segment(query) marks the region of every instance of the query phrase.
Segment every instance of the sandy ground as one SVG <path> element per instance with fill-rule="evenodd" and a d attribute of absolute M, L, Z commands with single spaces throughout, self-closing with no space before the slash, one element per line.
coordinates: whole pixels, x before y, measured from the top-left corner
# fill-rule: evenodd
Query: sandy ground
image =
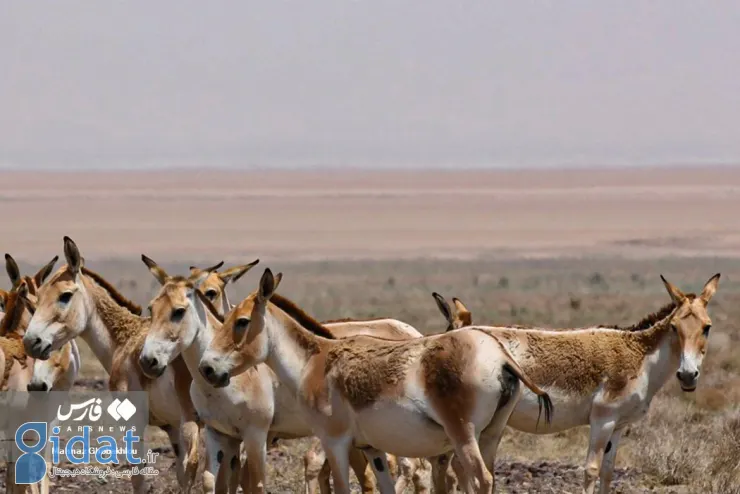
<path fill-rule="evenodd" d="M 0 202 L 6 206 L 2 224 L 3 248 L 31 260 L 42 260 L 61 250 L 61 237 L 66 234 L 83 246 L 89 258 L 148 255 L 170 259 L 235 258 L 258 255 L 264 258 L 318 259 L 329 258 L 410 258 L 430 256 L 468 258 L 480 255 L 541 257 L 598 254 L 634 257 L 661 257 L 667 255 L 711 255 L 734 256 L 740 253 L 740 234 L 737 230 L 736 213 L 740 207 L 740 168 L 705 168 L 581 171 L 472 172 L 253 172 L 235 173 L 190 170 L 152 173 L 0 173 Z"/>

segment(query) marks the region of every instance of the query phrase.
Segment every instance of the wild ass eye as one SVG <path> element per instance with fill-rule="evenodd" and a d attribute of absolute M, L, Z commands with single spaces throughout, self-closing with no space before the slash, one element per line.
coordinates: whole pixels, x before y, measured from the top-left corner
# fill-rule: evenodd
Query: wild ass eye
<path fill-rule="evenodd" d="M 234 331 L 239 333 L 243 333 L 249 325 L 250 321 L 247 317 L 242 317 L 238 319 L 237 320 L 234 325 Z"/>
<path fill-rule="evenodd" d="M 215 299 L 217 294 L 216 290 L 210 289 L 205 292 L 205 296 L 211 301 Z"/>
<path fill-rule="evenodd" d="M 711 324 L 708 324 L 703 327 L 703 334 L 705 338 L 709 336 L 709 333 L 711 328 Z"/>
<path fill-rule="evenodd" d="M 71 300 L 73 296 L 73 292 L 69 291 L 61 294 L 58 298 L 58 302 L 63 305 L 64 305 L 68 304 Z"/>
<path fill-rule="evenodd" d="M 171 318 L 173 322 L 178 322 L 184 317 L 186 310 L 186 308 L 180 307 L 180 308 L 173 309 Z"/>

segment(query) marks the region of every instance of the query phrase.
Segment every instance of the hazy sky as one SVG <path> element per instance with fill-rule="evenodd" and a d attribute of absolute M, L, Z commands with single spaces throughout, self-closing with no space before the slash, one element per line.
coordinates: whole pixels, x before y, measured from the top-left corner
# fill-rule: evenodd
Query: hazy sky
<path fill-rule="evenodd" d="M 546 1 L 360 0 L 162 1 L 106 0 L 43 2 L 1 0 L 0 11 L 0 166 L 94 167 L 338 165 L 387 166 L 401 165 L 538 166 L 688 162 L 740 162 L 740 2 L 652 1 Z"/>

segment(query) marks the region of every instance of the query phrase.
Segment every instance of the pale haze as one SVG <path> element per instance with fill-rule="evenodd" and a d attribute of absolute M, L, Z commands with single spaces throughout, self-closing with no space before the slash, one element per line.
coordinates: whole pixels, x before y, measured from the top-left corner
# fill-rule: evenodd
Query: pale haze
<path fill-rule="evenodd" d="M 335 166 L 380 167 L 460 166 L 489 167 L 740 163 L 740 2 L 643 2 L 335 1 L 147 2 L 140 1 L 34 2 L 3 0 L 0 11 L 0 168 L 139 168 L 206 166 L 229 168 Z"/>

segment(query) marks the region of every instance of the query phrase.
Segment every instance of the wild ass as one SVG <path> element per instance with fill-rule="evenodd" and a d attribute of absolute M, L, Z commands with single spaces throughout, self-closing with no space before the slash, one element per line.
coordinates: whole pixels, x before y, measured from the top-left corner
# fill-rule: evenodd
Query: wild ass
<path fill-rule="evenodd" d="M 109 375 L 109 388 L 113 391 L 146 390 L 149 396 L 150 424 L 159 426 L 167 432 L 177 458 L 177 475 L 182 491 L 189 492 L 197 472 L 199 427 L 189 394 L 190 376 L 183 361 L 176 358 L 167 374 L 156 380 L 147 379 L 139 369 L 137 363 L 139 353 L 151 320 L 140 316 L 141 308 L 128 300 L 99 275 L 83 266 L 83 260 L 75 243 L 70 238 L 64 237 L 64 252 L 67 264 L 53 275 L 38 291 L 38 304 L 23 340 L 26 351 L 35 358 L 49 360 L 51 353 L 80 335 L 88 344 Z M 146 492 L 146 483 L 143 475 L 134 475 L 131 480 L 135 492 Z"/>
<path fill-rule="evenodd" d="M 28 391 L 48 391 L 55 390 L 66 391 L 71 389 L 79 371 L 81 364 L 80 354 L 75 340 L 71 340 L 60 349 L 53 352 L 48 361 L 34 360 L 32 376 L 26 387 Z M 26 285 L 25 297 L 31 308 L 35 310 L 36 297 L 39 288 L 44 281 L 51 273 L 58 259 L 57 255 L 33 276 L 21 276 L 19 266 L 10 254 L 5 254 L 6 270 L 13 287 L 11 291 L 17 289 L 23 281 Z M 27 320 L 16 333 L 22 336 L 27 326 Z M 8 292 L 4 292 L 7 300 Z M 30 320 L 30 313 L 27 318 Z"/>
<path fill-rule="evenodd" d="M 455 449 L 468 474 L 477 480 L 479 492 L 492 492 L 493 476 L 487 471 L 476 438 L 486 429 L 495 437 L 502 433 L 514 405 L 520 379 L 530 387 L 528 379 L 496 338 L 478 330 L 463 330 L 404 341 L 392 341 L 366 336 L 337 339 L 325 328 L 288 300 L 275 293 L 282 276 L 266 269 L 261 279 L 258 290 L 243 301 L 228 315 L 223 328 L 230 338 L 213 338 L 198 367 L 206 379 L 215 386 L 226 386 L 231 378 L 264 362 L 276 373 L 280 381 L 298 395 L 300 409 L 321 441 L 330 461 L 335 489 L 342 494 L 349 494 L 348 457 L 351 446 L 361 448 L 370 461 L 382 493 L 394 493 L 384 451 L 412 458 L 436 456 Z M 550 420 L 551 404 L 548 395 L 534 387 L 544 408 L 546 421 Z"/>
<path fill-rule="evenodd" d="M 152 376 L 161 374 L 172 359 L 182 355 L 193 377 L 190 393 L 196 408 L 206 427 L 209 481 L 203 485 L 208 493 L 213 490 L 213 478 L 221 465 L 230 464 L 234 468 L 236 461 L 233 438 L 243 440 L 247 450 L 248 480 L 244 491 L 262 492 L 264 488 L 265 462 L 265 448 L 272 438 L 294 438 L 312 435 L 310 426 L 305 423 L 298 410 L 292 391 L 278 381 L 276 375 L 265 365 L 257 366 L 254 371 L 240 374 L 226 387 L 215 389 L 197 372 L 200 360 L 215 332 L 221 332 L 222 319 L 211 302 L 216 297 L 208 297 L 200 282 L 199 271 L 192 267 L 190 277 L 170 276 L 150 258 L 142 256 L 143 261 L 163 287 L 151 302 L 152 325 L 141 353 L 140 364 L 144 372 Z M 334 331 L 345 334 L 371 332 L 397 336 L 402 333 L 408 338 L 421 336 L 414 328 L 402 322 L 388 319 L 370 321 L 350 321 L 326 325 Z M 357 451 L 352 455 L 352 465 L 365 492 L 372 492 L 374 484 L 366 471 L 367 464 L 361 452 Z M 306 465 L 307 486 L 320 480 L 314 466 L 322 467 L 324 460 L 318 458 L 311 464 Z M 255 261 L 243 267 L 244 272 L 259 262 Z M 409 480 L 413 479 L 413 468 L 408 468 Z"/>
<path fill-rule="evenodd" d="M 4 292 L 3 307 L 5 313 L 0 324 L 0 346 L 3 350 L 0 354 L 0 369 L 4 369 L 0 386 L 5 390 L 11 389 L 25 391 L 30 380 L 33 363 L 26 353 L 22 342 L 22 338 L 30 321 L 38 288 L 50 273 L 59 257 L 55 257 L 38 271 L 33 277 L 21 275 L 17 264 L 10 254 L 5 254 L 6 270 L 12 285 L 10 292 Z"/>
<path fill-rule="evenodd" d="M 22 343 L 22 339 L 34 309 L 35 295 L 38 287 L 50 273 L 59 257 L 54 258 L 37 272 L 33 277 L 21 275 L 17 264 L 10 254 L 5 254 L 6 270 L 12 285 L 10 293 L 3 291 L 2 303 L 3 307 L 2 321 L 0 323 L 0 368 L 4 372 L 0 377 L 0 391 L 25 391 L 32 379 L 33 360 L 26 353 Z M 15 485 L 14 465 L 10 464 L 6 469 L 6 485 L 9 493 L 26 492 L 26 486 Z M 29 487 L 32 493 L 38 492 L 44 494 L 48 493 L 49 485 L 49 477 L 44 477 L 40 483 Z"/>
<path fill-rule="evenodd" d="M 534 397 L 525 391 L 507 424 L 520 431 L 542 434 L 558 432 L 582 425 L 590 425 L 590 437 L 584 475 L 584 493 L 592 494 L 600 477 L 599 493 L 609 493 L 619 441 L 626 427 L 646 415 L 653 397 L 674 373 L 684 392 L 693 392 L 697 385 L 712 323 L 707 311 L 708 303 L 717 291 L 720 277 L 719 272 L 707 281 L 700 295 L 685 294 L 660 275 L 672 302 L 630 327 L 605 326 L 559 331 L 518 327 L 490 327 L 481 329 L 501 340 L 533 380 L 549 392 L 559 413 L 549 427 L 537 429 L 534 424 L 535 408 Z M 493 458 L 488 456 L 487 465 L 493 468 Z M 495 451 L 496 439 L 491 439 L 491 449 Z"/>

